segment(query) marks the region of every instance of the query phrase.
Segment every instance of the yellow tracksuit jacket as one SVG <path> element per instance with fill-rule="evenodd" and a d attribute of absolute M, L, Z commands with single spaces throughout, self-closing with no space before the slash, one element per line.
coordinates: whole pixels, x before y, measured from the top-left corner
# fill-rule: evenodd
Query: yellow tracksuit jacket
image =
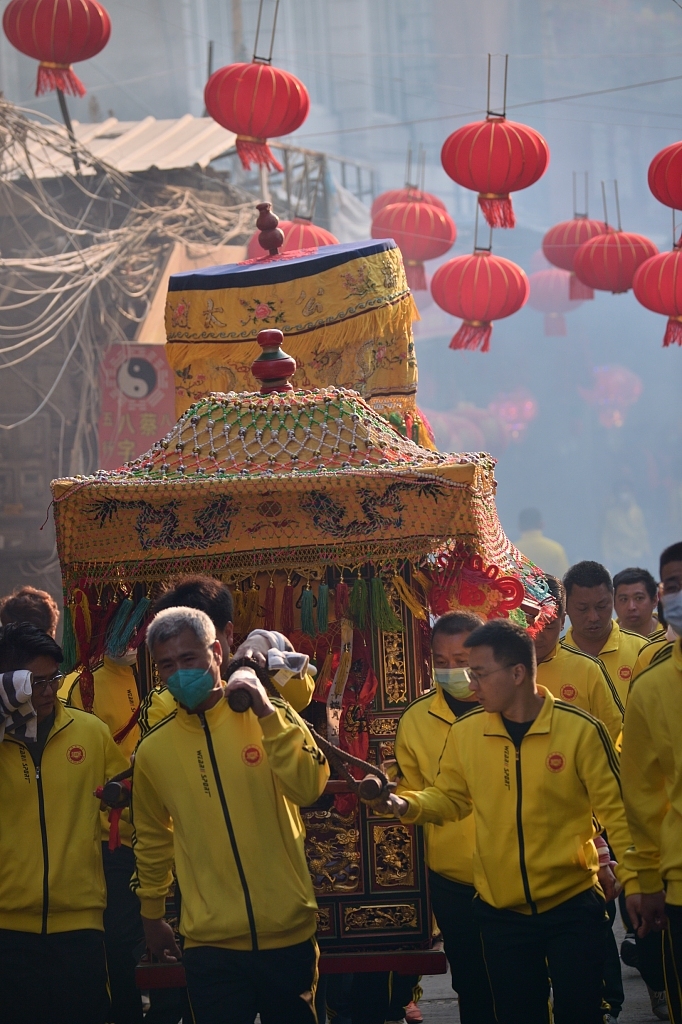
<path fill-rule="evenodd" d="M 435 689 L 419 698 L 406 709 L 399 722 L 395 744 L 395 754 L 399 768 L 398 794 L 413 790 L 419 791 L 434 785 L 439 769 L 440 759 L 456 716 L 447 704 L 441 687 L 437 685 Z M 457 883 L 473 885 L 474 818 L 470 815 L 460 821 L 446 821 L 441 824 L 427 822 L 424 827 L 426 862 L 431 870 Z"/>
<path fill-rule="evenodd" d="M 94 673 L 94 691 L 93 714 L 107 726 L 112 737 L 126 726 L 139 706 L 139 697 L 135 676 L 131 667 L 118 664 L 105 656 L 102 664 Z M 130 758 L 138 743 L 141 735 L 139 725 L 135 724 L 117 746 L 126 759 L 128 768 Z M 65 698 L 67 706 L 83 709 L 78 673 L 72 680 Z M 119 823 L 119 834 L 122 845 L 132 847 L 132 825 L 122 817 Z M 103 811 L 101 815 L 101 836 L 103 843 L 109 840 L 109 811 Z M 64 686 L 59 693 L 64 694 Z"/>
<path fill-rule="evenodd" d="M 140 703 L 135 676 L 131 667 L 118 664 L 105 656 L 102 664 L 94 673 L 94 692 L 93 713 L 108 726 L 112 736 L 116 734 L 127 725 Z M 137 745 L 140 735 L 139 727 L 134 725 L 118 746 L 125 757 L 129 758 Z M 65 697 L 67 706 L 83 709 L 78 675 L 70 687 Z"/>
<path fill-rule="evenodd" d="M 477 709 L 455 721 L 449 733 L 435 785 L 420 793 L 404 794 L 410 806 L 403 820 L 410 822 L 440 822 L 464 817 L 474 811 L 476 838 L 473 862 L 474 884 L 481 898 L 496 908 L 512 909 L 527 914 L 546 911 L 597 884 L 598 858 L 593 841 L 595 813 L 606 829 L 620 865 L 615 870 L 627 893 L 637 890 L 634 874 L 623 869 L 622 860 L 630 840 L 620 789 L 618 759 L 605 726 L 585 712 L 555 699 L 546 689 L 537 687 L 545 702 L 517 751 L 500 716 Z"/>
<path fill-rule="evenodd" d="M 141 705 L 139 721 L 140 735 L 143 736 L 177 708 L 177 703 L 166 686 L 154 687 L 143 700 Z M 292 677 L 285 686 L 281 686 L 271 674 L 271 682 L 296 712 L 302 711 L 311 701 L 315 685 L 315 680 L 311 675 L 307 674 L 300 678 Z"/>
<path fill-rule="evenodd" d="M 662 635 L 656 635 L 655 639 L 650 638 L 641 649 L 634 667 L 631 683 L 631 687 L 635 679 L 659 657 L 660 652 L 672 647 L 672 641 L 668 640 L 664 632 Z"/>
<path fill-rule="evenodd" d="M 614 744 L 621 733 L 624 709 L 617 690 L 606 671 L 597 659 L 559 642 L 547 659 L 537 665 L 537 682 L 551 692 L 555 698 L 586 711 L 604 723 Z"/>
<path fill-rule="evenodd" d="M 139 895 L 143 917 L 158 919 L 165 914 L 165 898 L 171 886 L 174 860 L 182 899 L 180 930 L 188 946 L 209 945 L 242 950 L 277 948 L 305 941 L 316 931 L 316 904 L 304 850 L 304 828 L 298 808 L 316 802 L 329 776 L 328 763 L 315 744 L 305 724 L 286 702 L 276 700 L 276 713 L 259 720 L 250 709 L 242 715 L 232 711 L 224 699 L 204 715 L 190 714 L 179 707 L 142 738 L 136 753 L 133 783 L 134 847 L 138 871 L 132 885 Z"/>
<path fill-rule="evenodd" d="M 626 710 L 621 763 L 625 805 L 634 846 L 626 853 L 626 866 L 637 873 L 641 891 L 646 894 L 660 892 L 666 882 L 666 901 L 682 907 L 682 747 L 680 740 L 682 729 L 682 640 L 678 640 L 657 657 L 657 660 L 634 681 Z"/>
<path fill-rule="evenodd" d="M 43 751 L 40 767 L 36 768 L 26 745 L 7 732 L 0 746 L 0 806 L 3 812 L 0 833 L 0 928 L 42 934 L 85 929 L 103 930 L 102 915 L 107 901 L 102 862 L 99 803 L 93 794 L 95 789 L 128 766 L 105 725 L 94 716 L 81 711 L 68 709 L 57 699 L 54 723 Z"/>
<path fill-rule="evenodd" d="M 614 619 L 610 635 L 600 651 L 598 658 L 603 664 L 610 678 L 617 689 L 622 705 L 626 706 L 630 682 L 639 652 L 647 642 L 647 638 L 622 628 Z M 572 627 L 567 631 L 563 643 L 571 648 L 578 649 L 573 637 Z"/>

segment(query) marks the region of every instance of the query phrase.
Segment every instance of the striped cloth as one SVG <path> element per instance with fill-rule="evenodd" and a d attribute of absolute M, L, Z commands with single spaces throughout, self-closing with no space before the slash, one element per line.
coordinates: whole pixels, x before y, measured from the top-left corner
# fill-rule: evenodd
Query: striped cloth
<path fill-rule="evenodd" d="M 5 730 L 20 739 L 35 741 L 37 736 L 37 716 L 31 702 L 32 692 L 32 673 L 27 670 L 19 670 L 12 672 L 5 672 L 0 675 L 0 743 L 4 738 Z"/>

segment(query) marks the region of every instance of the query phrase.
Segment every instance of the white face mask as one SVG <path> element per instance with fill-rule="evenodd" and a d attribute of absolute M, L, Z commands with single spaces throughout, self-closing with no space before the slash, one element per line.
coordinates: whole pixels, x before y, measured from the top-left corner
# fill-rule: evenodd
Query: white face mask
<path fill-rule="evenodd" d="M 459 700 L 467 700 L 475 695 L 470 688 L 470 677 L 468 669 L 459 667 L 461 668 L 438 668 L 434 669 L 434 678 L 450 696 Z"/>
<path fill-rule="evenodd" d="M 661 595 L 661 601 L 666 622 L 669 624 L 678 636 L 682 636 L 682 591 L 677 593 L 665 595 Z"/>

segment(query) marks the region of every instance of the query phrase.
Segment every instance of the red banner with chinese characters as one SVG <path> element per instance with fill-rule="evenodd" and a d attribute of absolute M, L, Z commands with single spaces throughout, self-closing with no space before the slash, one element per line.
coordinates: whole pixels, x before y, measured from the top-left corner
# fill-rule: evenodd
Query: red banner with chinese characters
<path fill-rule="evenodd" d="M 154 442 L 166 434 L 175 423 L 175 398 L 172 372 L 165 356 L 165 346 L 157 345 L 114 344 L 106 350 L 100 366 L 101 407 L 99 423 L 99 467 L 106 470 L 113 470 L 145 453 Z"/>

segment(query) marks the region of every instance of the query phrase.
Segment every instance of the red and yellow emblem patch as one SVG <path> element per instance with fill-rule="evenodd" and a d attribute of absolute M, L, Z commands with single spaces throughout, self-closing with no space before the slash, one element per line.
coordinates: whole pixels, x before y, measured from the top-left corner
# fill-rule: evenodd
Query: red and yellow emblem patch
<path fill-rule="evenodd" d="M 561 697 L 564 701 L 570 702 L 575 700 L 578 694 L 577 688 L 572 684 L 564 684 L 560 691 Z"/>
<path fill-rule="evenodd" d="M 264 755 L 263 751 L 258 745 L 248 745 L 242 749 L 241 755 L 243 762 L 248 766 L 253 767 L 257 766 L 262 762 Z"/>
<path fill-rule="evenodd" d="M 632 669 L 628 666 L 621 666 L 618 673 L 620 678 L 624 680 L 630 679 L 632 675 Z"/>
<path fill-rule="evenodd" d="M 566 761 L 564 755 L 559 752 L 551 752 L 546 759 L 546 765 L 549 770 L 554 773 L 561 772 L 565 767 Z"/>
<path fill-rule="evenodd" d="M 68 761 L 73 764 L 82 764 L 86 758 L 86 751 L 80 744 L 71 745 L 67 750 L 66 755 Z"/>

